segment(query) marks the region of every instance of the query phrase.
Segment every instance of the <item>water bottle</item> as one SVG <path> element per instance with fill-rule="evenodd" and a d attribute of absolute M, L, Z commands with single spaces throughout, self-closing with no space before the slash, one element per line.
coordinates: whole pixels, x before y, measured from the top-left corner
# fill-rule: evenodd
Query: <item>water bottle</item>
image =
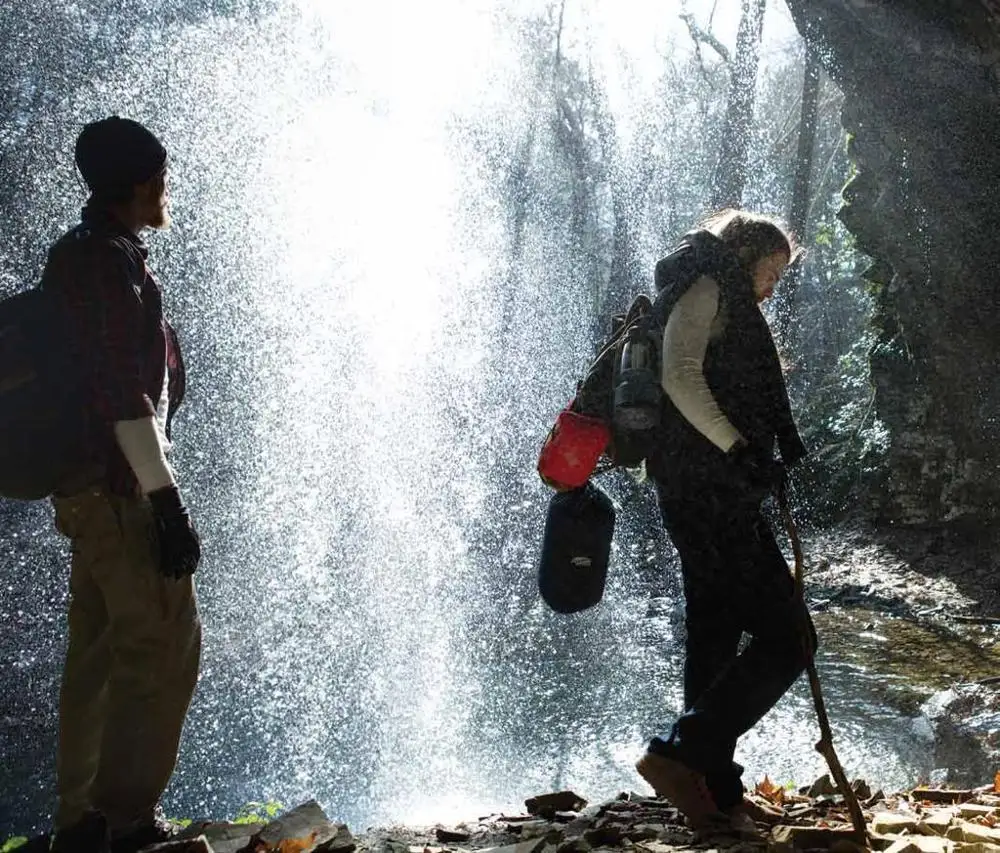
<path fill-rule="evenodd" d="M 659 372 L 659 359 L 655 331 L 642 322 L 637 322 L 626 333 L 614 378 L 612 423 L 617 462 L 628 467 L 638 465 L 645 455 L 660 418 L 662 394 Z"/>
<path fill-rule="evenodd" d="M 623 430 L 645 431 L 657 425 L 660 411 L 660 381 L 654 341 L 642 324 L 636 324 L 627 333 L 622 349 L 614 389 L 614 407 L 613 420 L 616 428 Z"/>

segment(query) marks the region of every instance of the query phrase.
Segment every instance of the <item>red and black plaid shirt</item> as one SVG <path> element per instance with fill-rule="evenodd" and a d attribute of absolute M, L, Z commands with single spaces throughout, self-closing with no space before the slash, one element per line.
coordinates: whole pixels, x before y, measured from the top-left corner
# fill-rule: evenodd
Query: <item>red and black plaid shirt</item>
<path fill-rule="evenodd" d="M 114 423 L 153 416 L 162 391 L 165 369 L 169 369 L 169 412 L 166 427 L 183 398 L 185 375 L 180 348 L 175 333 L 163 317 L 161 289 L 146 263 L 148 251 L 141 240 L 105 211 L 84 208 L 81 224 L 62 237 L 50 250 L 41 285 L 57 292 L 64 312 L 74 358 L 84 368 L 90 412 L 86 438 L 87 461 L 104 472 L 106 485 L 114 494 L 134 495 L 138 485 L 114 437 Z"/>

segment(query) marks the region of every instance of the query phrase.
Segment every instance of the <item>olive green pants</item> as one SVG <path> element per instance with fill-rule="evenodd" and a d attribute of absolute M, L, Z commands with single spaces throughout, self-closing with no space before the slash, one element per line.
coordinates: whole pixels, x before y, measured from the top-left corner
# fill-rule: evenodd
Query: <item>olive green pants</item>
<path fill-rule="evenodd" d="M 54 498 L 57 528 L 72 541 L 67 653 L 61 688 L 57 769 L 59 803 L 55 820 L 56 829 L 71 826 L 90 808 L 103 812 L 113 830 L 149 821 L 175 767 L 183 722 L 197 681 L 202 632 L 191 578 L 169 580 L 158 572 L 150 535 L 152 522 L 148 500 L 113 496 L 96 487 L 71 496 Z"/>

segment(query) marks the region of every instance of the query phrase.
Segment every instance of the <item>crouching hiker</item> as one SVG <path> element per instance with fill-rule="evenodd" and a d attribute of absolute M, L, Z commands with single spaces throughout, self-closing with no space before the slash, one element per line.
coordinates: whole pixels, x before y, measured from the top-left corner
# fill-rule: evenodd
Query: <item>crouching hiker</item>
<path fill-rule="evenodd" d="M 655 452 L 647 458 L 647 469 L 656 486 L 663 523 L 680 556 L 686 605 L 686 654 L 683 677 L 684 711 L 668 733 L 652 739 L 636 768 L 658 794 L 671 800 L 697 829 L 717 825 L 752 835 L 755 825 L 746 811 L 740 766 L 733 761 L 737 739 L 757 723 L 794 683 L 815 651 L 816 637 L 808 613 L 795 596 L 791 573 L 761 508 L 762 500 L 783 481 L 785 469 L 799 461 L 805 452 L 793 420 L 778 354 L 759 304 L 769 297 L 796 252 L 789 237 L 772 221 L 757 215 L 729 210 L 711 217 L 684 239 L 691 250 L 669 256 L 656 266 L 656 286 L 666 298 L 661 381 L 667 398 Z M 678 274 L 676 258 L 696 265 L 695 275 Z M 742 633 L 750 634 L 750 642 L 738 653 Z M 777 441 L 781 462 L 773 456 Z"/>
<path fill-rule="evenodd" d="M 50 249 L 41 286 L 58 294 L 74 360 L 80 365 L 86 392 L 86 465 L 53 498 L 57 527 L 72 543 L 67 652 L 61 687 L 57 769 L 58 801 L 52 851 L 128 853 L 170 836 L 157 805 L 174 769 L 182 726 L 198 675 L 201 635 L 191 576 L 200 561 L 200 544 L 166 459 L 171 419 L 184 395 L 184 370 L 177 338 L 163 315 L 160 286 L 146 265 L 147 249 L 138 235 L 145 228 L 163 229 L 169 224 L 165 150 L 153 134 L 138 123 L 115 116 L 86 125 L 76 141 L 76 163 L 91 193 L 80 222 Z"/>

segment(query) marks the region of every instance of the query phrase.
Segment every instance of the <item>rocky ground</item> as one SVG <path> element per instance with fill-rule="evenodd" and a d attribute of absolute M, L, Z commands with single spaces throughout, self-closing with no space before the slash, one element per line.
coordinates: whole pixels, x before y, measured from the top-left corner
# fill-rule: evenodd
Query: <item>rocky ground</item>
<path fill-rule="evenodd" d="M 346 825 L 330 821 L 316 802 L 306 803 L 269 822 L 227 823 L 194 820 L 174 842 L 146 849 L 151 853 L 467 853 L 618 853 L 683 853 L 702 849 L 714 853 L 791 853 L 814 850 L 854 853 L 866 849 L 896 853 L 1000 853 L 1000 773 L 995 783 L 974 789 L 919 788 L 903 793 L 872 792 L 861 779 L 852 784 L 852 794 L 861 806 L 865 824 L 864 838 L 855 833 L 843 798 L 826 775 L 799 791 L 787 791 L 764 780 L 746 797 L 748 810 L 756 821 L 757 837 L 737 836 L 725 831 L 693 833 L 668 801 L 624 792 L 611 802 L 589 805 L 573 792 L 564 791 L 527 799 L 523 814 L 482 816 L 454 826 L 377 828 L 354 836 Z M 22 853 L 37 853 L 46 847 L 41 837 L 19 848 Z"/>
<path fill-rule="evenodd" d="M 930 530 L 915 528 L 881 528 L 876 530 L 857 525 L 838 527 L 827 532 L 803 536 L 806 588 L 814 609 L 826 603 L 852 604 L 859 603 L 901 616 L 936 621 L 966 621 L 983 624 L 1000 623 L 1000 532 L 958 525 Z"/>
<path fill-rule="evenodd" d="M 865 847 L 897 853 L 1000 853 L 1000 784 L 970 787 L 993 778 L 1000 762 L 1000 533 L 953 528 L 943 531 L 865 529 L 859 526 L 822 533 L 804 532 L 806 596 L 828 650 L 835 632 L 824 632 L 823 620 L 857 620 L 857 626 L 841 633 L 851 641 L 834 653 L 846 657 L 857 651 L 859 635 L 883 632 L 884 645 L 911 668 L 904 673 L 910 681 L 921 681 L 921 671 L 935 669 L 937 681 L 929 677 L 919 701 L 934 727 L 940 767 L 954 768 L 943 784 L 952 790 L 919 789 L 887 796 L 855 782 L 868 826 Z M 827 779 L 793 793 L 764 784 L 748 795 L 756 805 L 762 839 L 694 835 L 668 802 L 625 792 L 612 802 L 590 805 L 568 792 L 526 801 L 525 814 L 480 816 L 458 826 L 376 828 L 354 835 L 346 826 L 329 821 L 316 803 L 306 803 L 275 820 L 252 823 L 193 821 L 171 853 L 301 853 L 316 851 L 332 853 L 578 853 L 621 851 L 648 853 L 695 850 L 737 853 L 766 849 L 778 853 L 824 848 L 849 853 L 857 848 L 843 801 Z M 20 853 L 41 853 L 48 840 L 39 836 L 20 847 Z M 949 655 L 954 658 L 953 674 L 943 671 Z M 933 656 L 933 666 L 922 662 L 927 654 Z"/>

